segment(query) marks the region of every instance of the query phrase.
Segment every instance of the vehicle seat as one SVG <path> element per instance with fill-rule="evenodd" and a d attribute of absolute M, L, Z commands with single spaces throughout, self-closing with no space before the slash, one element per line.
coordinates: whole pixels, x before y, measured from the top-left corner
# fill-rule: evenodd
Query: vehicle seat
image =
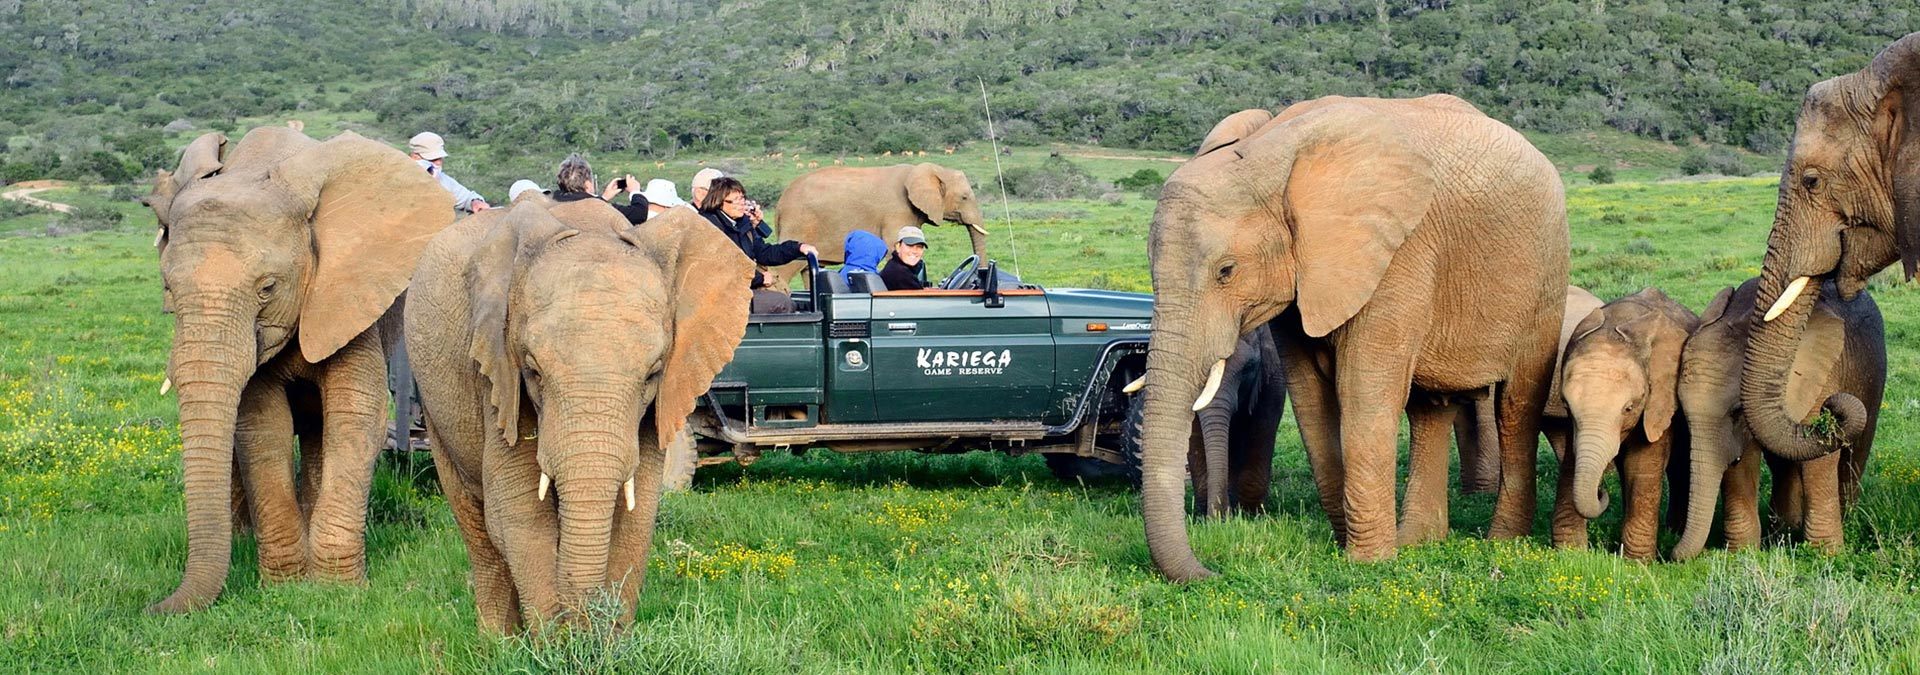
<path fill-rule="evenodd" d="M 848 275 L 850 279 L 849 290 L 854 293 L 871 293 L 888 290 L 883 278 L 877 274 L 869 272 L 855 272 Z"/>
<path fill-rule="evenodd" d="M 846 294 L 850 292 L 848 286 L 838 271 L 822 269 L 816 272 L 813 286 L 822 293 L 831 294 Z"/>

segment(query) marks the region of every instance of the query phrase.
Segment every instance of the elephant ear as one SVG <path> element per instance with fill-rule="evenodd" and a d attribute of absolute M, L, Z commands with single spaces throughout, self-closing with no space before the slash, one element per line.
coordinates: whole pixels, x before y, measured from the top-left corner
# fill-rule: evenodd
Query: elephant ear
<path fill-rule="evenodd" d="M 1722 319 L 1728 308 L 1734 289 L 1730 287 L 1725 287 L 1716 294 L 1699 317 L 1699 325 L 1703 326 L 1715 323 Z"/>
<path fill-rule="evenodd" d="M 171 172 L 160 170 L 156 175 L 153 189 L 142 199 L 142 203 L 154 211 L 161 230 L 156 240 L 156 246 L 163 246 L 171 220 L 171 205 L 179 193 L 198 180 L 215 175 L 223 168 L 222 157 L 227 138 L 219 132 L 209 132 L 198 137 L 183 149 L 176 169 Z"/>
<path fill-rule="evenodd" d="M 1785 397 L 1786 411 L 1804 424 L 1816 413 L 1834 388 L 1831 384 L 1844 348 L 1845 321 L 1824 304 L 1819 304 L 1810 316 L 1789 372 Z"/>
<path fill-rule="evenodd" d="M 1887 47 L 1874 58 L 1869 69 L 1884 90 L 1876 111 L 1874 128 L 1882 145 L 1883 159 L 1893 172 L 1894 232 L 1906 278 L 1912 280 L 1920 269 L 1920 32 L 1909 34 Z"/>
<path fill-rule="evenodd" d="M 1201 156 L 1251 137 L 1255 131 L 1273 119 L 1274 115 L 1271 111 L 1263 109 L 1246 109 L 1230 115 L 1224 118 L 1211 129 L 1202 140 L 1195 156 Z"/>
<path fill-rule="evenodd" d="M 906 183 L 906 188 L 908 200 L 912 207 L 921 213 L 925 222 L 932 223 L 942 220 L 947 212 L 941 167 L 931 163 L 922 163 L 911 167 Z"/>
<path fill-rule="evenodd" d="M 1425 217 L 1438 185 L 1431 163 L 1411 150 L 1412 146 L 1391 120 L 1372 110 L 1350 104 L 1324 107 L 1264 132 L 1239 151 L 1254 174 L 1271 171 L 1268 178 L 1248 177 L 1270 185 L 1274 176 L 1287 177 L 1284 186 L 1288 219 L 1293 235 L 1297 298 L 1305 334 L 1318 339 L 1344 324 L 1365 306 L 1382 280 L 1397 250 Z"/>
<path fill-rule="evenodd" d="M 298 326 L 302 355 L 311 364 L 323 360 L 373 324 L 404 289 L 423 249 L 433 236 L 453 221 L 453 196 L 407 156 L 385 145 L 348 132 L 291 155 L 273 169 L 268 180 L 281 185 L 305 207 L 317 261 L 308 283 Z"/>
<path fill-rule="evenodd" d="M 485 238 L 470 259 L 463 273 L 469 296 L 469 354 L 488 383 L 487 403 L 492 408 L 498 433 L 509 448 L 518 441 L 522 393 L 522 364 L 519 351 L 510 347 L 512 290 L 528 255 L 529 242 L 554 240 L 573 230 L 550 215 L 542 205 L 529 203 L 508 208 L 485 211 L 472 217 L 496 220 Z"/>
<path fill-rule="evenodd" d="M 1549 395 L 1542 414 L 1556 418 L 1571 418 L 1571 413 L 1562 391 L 1563 372 L 1566 356 L 1572 346 L 1602 327 L 1605 321 L 1605 307 L 1598 307 L 1589 312 L 1572 330 L 1567 341 L 1561 345 L 1560 353 L 1556 356 L 1555 365 L 1551 379 Z"/>
<path fill-rule="evenodd" d="M 1646 369 L 1649 389 L 1642 415 L 1643 428 L 1649 441 L 1659 441 L 1673 423 L 1677 411 L 1678 375 L 1682 351 L 1691 331 L 1687 323 L 1664 313 L 1649 315 L 1647 319 L 1652 336 Z"/>
<path fill-rule="evenodd" d="M 734 244 L 703 218 L 689 210 L 676 209 L 620 235 L 652 257 L 670 285 L 665 293 L 671 313 L 653 408 L 659 446 L 666 447 L 681 433 L 698 400 L 731 358 L 744 335 L 751 302 L 750 283 L 756 267 Z"/>

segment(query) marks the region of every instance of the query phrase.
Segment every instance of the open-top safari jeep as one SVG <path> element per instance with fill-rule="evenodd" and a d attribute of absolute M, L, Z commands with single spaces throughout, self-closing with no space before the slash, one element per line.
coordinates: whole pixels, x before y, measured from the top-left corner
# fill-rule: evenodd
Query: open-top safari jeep
<path fill-rule="evenodd" d="M 932 289 L 888 292 L 876 274 L 855 274 L 850 281 L 810 260 L 808 290 L 794 292 L 795 314 L 753 314 L 731 364 L 720 373 L 690 421 L 691 436 L 668 450 L 668 488 L 684 487 L 697 467 L 728 462 L 751 463 L 768 451 L 826 448 L 841 452 L 908 450 L 940 453 L 976 450 L 1045 454 L 1050 468 L 1063 478 L 1109 474 L 1130 464 L 1121 448 L 1130 404 L 1121 387 L 1144 372 L 1153 300 L 1144 294 L 1082 289 L 1042 289 L 970 257 Z"/>

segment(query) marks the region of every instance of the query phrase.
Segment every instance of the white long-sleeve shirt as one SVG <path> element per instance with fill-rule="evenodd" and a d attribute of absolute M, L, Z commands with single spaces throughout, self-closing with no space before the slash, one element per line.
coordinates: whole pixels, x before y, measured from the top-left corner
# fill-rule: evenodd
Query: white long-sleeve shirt
<path fill-rule="evenodd" d="M 429 174 L 437 179 L 440 185 L 455 197 L 455 208 L 471 212 L 474 201 L 485 201 L 481 195 L 467 188 L 458 181 L 447 174 L 438 166 L 431 161 L 422 159 L 416 161 L 421 166 L 427 170 Z"/>

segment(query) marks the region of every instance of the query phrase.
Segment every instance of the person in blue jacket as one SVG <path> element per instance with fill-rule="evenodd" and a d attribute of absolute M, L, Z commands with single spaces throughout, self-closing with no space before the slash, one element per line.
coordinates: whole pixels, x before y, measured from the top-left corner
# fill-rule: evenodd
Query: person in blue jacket
<path fill-rule="evenodd" d="M 880 275 L 878 266 L 888 251 L 887 246 L 878 236 L 863 230 L 856 230 L 849 233 L 845 241 L 845 263 L 840 273 L 844 281 L 851 285 L 853 272 L 864 272 Z"/>

